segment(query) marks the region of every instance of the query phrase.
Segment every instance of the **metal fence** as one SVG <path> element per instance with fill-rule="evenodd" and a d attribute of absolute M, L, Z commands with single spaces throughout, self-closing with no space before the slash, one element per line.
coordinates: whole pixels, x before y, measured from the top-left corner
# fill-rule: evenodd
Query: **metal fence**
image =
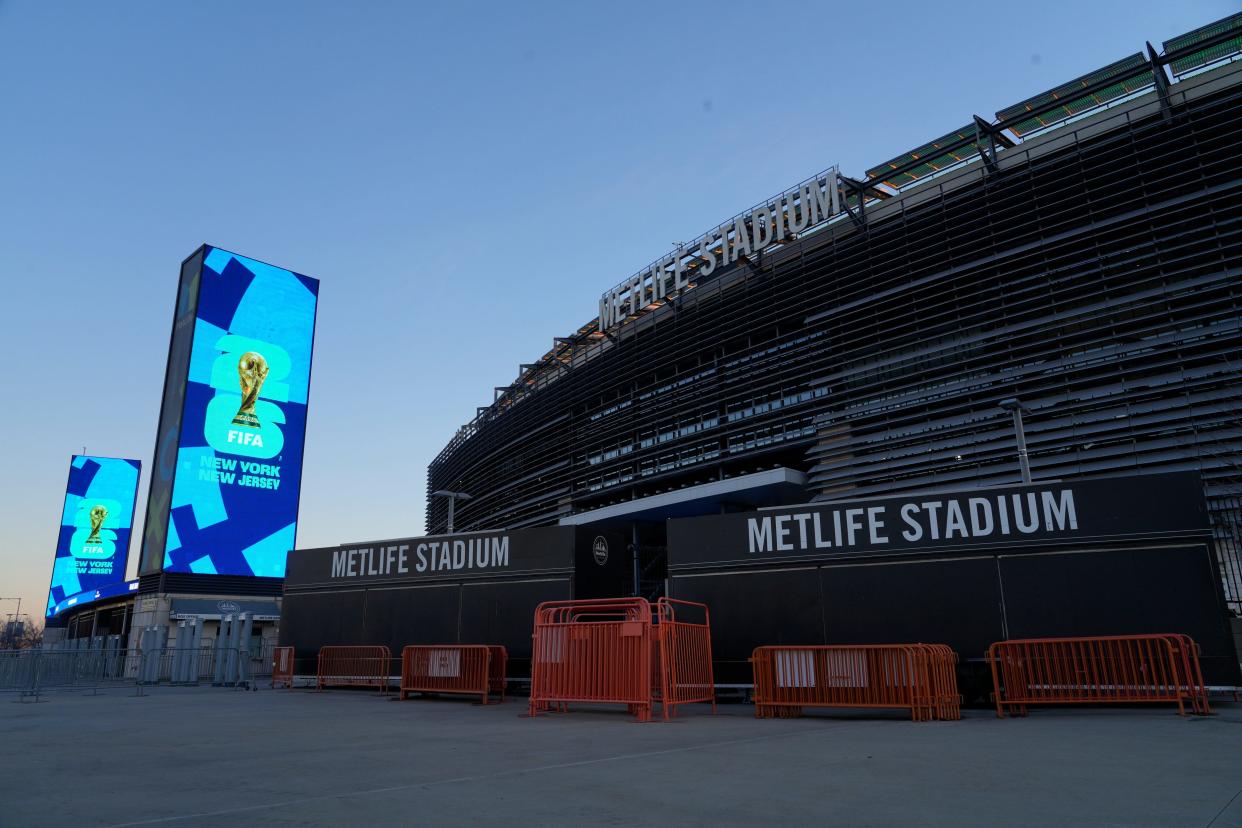
<path fill-rule="evenodd" d="M 192 648 L 130 649 L 89 649 L 70 647 L 51 649 L 30 649 L 0 652 L 0 693 L 14 693 L 23 699 L 58 690 L 96 691 L 111 688 L 130 688 L 137 696 L 156 686 L 186 686 L 207 685 L 251 690 L 271 683 L 273 646 L 255 648 L 209 647 Z"/>
<path fill-rule="evenodd" d="M 1209 502 L 1209 511 L 1226 602 L 1229 608 L 1238 615 L 1242 615 L 1242 497 L 1212 498 Z"/>

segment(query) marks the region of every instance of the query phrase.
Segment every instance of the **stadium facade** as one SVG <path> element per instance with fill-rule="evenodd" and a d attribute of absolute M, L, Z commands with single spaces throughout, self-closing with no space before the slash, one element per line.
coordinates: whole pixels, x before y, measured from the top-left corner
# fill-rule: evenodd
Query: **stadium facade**
<path fill-rule="evenodd" d="M 456 531 L 592 524 L 623 531 L 635 548 L 635 591 L 661 588 L 666 519 L 785 504 L 1007 485 L 1019 478 L 1014 423 L 999 401 L 1020 399 L 1032 476 L 1038 481 L 1198 471 L 1215 521 L 1226 594 L 1235 610 L 1242 607 L 1234 546 L 1242 479 L 1242 184 L 1242 15 L 1234 15 L 1017 104 L 851 178 L 832 169 L 731 219 L 604 294 L 597 318 L 560 337 L 456 434 L 428 468 L 427 533 L 449 532 L 447 491 L 470 495 L 455 502 Z"/>

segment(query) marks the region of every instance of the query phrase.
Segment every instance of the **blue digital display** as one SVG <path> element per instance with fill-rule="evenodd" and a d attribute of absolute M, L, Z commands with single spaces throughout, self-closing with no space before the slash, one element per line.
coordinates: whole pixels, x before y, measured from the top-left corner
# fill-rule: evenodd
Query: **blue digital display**
<path fill-rule="evenodd" d="M 96 601 L 137 593 L 139 581 L 135 580 L 110 583 L 92 590 L 80 592 L 49 606 L 47 613 L 47 617 L 54 617 L 67 610 L 87 606 Z"/>
<path fill-rule="evenodd" d="M 55 607 L 73 596 L 121 581 L 125 576 L 141 465 L 137 460 L 74 455 L 71 462 L 46 612 L 48 616 L 55 614 Z"/>
<path fill-rule="evenodd" d="M 182 263 L 159 422 L 147 504 L 147 514 L 142 539 L 139 575 L 158 573 L 162 569 L 170 517 L 169 511 L 175 474 L 182 408 L 184 403 L 190 351 L 192 345 L 199 284 L 205 248 L 200 248 Z"/>
<path fill-rule="evenodd" d="M 295 544 L 318 288 L 317 280 L 212 247 L 205 247 L 197 290 L 197 301 L 179 424 L 160 442 L 176 443 L 176 456 L 163 545 L 163 571 L 283 578 L 286 554 Z M 153 557 L 153 550 L 145 549 L 143 557 Z"/>

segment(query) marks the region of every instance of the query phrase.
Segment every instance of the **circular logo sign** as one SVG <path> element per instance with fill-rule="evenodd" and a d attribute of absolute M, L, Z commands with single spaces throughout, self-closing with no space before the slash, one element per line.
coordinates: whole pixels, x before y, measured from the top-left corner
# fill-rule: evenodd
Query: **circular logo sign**
<path fill-rule="evenodd" d="M 593 557 L 597 565 L 603 566 L 607 563 L 609 552 L 608 542 L 604 536 L 598 536 L 593 540 L 592 551 Z"/>
<path fill-rule="evenodd" d="M 218 611 L 222 614 L 235 614 L 240 613 L 241 609 L 240 605 L 234 602 L 228 601 L 222 601 L 217 604 Z"/>

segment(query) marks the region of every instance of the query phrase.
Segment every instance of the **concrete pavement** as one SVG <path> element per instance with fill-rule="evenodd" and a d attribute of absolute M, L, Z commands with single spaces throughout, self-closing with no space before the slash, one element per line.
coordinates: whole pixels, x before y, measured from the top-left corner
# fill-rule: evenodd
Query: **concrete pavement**
<path fill-rule="evenodd" d="M 524 698 L 485 708 L 460 699 L 389 701 L 365 692 L 235 691 L 206 688 L 159 688 L 143 697 L 118 689 L 94 695 L 55 692 L 39 705 L 0 696 L 0 742 L 6 755 L 21 757 L 21 773 L 0 773 L 0 826 L 454 824 L 756 825 L 911 826 L 1242 826 L 1242 705 L 1218 703 L 1213 718 L 1180 717 L 1169 707 L 1086 710 L 1036 709 L 1028 719 L 998 721 L 990 711 L 966 711 L 962 722 L 912 723 L 900 714 L 810 716 L 793 720 L 755 720 L 749 705 L 723 705 L 715 718 L 696 704 L 674 723 L 635 724 L 618 707 L 526 719 Z"/>

